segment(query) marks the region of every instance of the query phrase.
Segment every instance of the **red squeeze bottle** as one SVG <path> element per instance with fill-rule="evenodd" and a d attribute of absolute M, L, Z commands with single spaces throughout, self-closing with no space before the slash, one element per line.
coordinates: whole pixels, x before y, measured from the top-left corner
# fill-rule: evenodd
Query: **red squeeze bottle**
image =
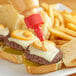
<path fill-rule="evenodd" d="M 36 35 L 40 40 L 40 41 L 44 41 L 44 36 L 42 30 L 41 25 L 44 24 L 44 23 L 39 13 L 38 14 L 39 2 L 38 0 L 9 0 L 10 3 L 16 8 L 19 13 L 24 15 L 25 16 L 24 20 L 26 24 L 27 27 L 33 29 Z"/>

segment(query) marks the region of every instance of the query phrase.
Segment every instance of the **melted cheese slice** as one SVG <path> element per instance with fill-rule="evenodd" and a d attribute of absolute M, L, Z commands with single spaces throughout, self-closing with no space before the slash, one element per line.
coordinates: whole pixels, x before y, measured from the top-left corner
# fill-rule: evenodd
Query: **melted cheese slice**
<path fill-rule="evenodd" d="M 9 32 L 8 28 L 4 28 L 0 27 L 0 35 L 6 36 L 10 33 Z"/>
<path fill-rule="evenodd" d="M 34 37 L 35 37 L 31 31 L 27 30 L 16 30 L 11 33 L 11 37 L 22 40 L 24 40 L 28 41 L 34 39 Z"/>
<path fill-rule="evenodd" d="M 34 40 L 25 41 L 27 40 L 22 40 L 10 37 L 10 38 L 7 39 L 10 41 L 12 41 L 20 45 L 24 48 L 28 48 L 26 47 L 29 46 L 30 43 L 34 42 L 37 38 L 32 39 Z"/>
<path fill-rule="evenodd" d="M 35 40 L 37 41 L 34 41 L 32 45 L 36 48 L 42 50 L 42 42 L 39 40 Z M 53 44 L 52 45 L 56 46 L 54 42 L 46 40 L 44 42 L 44 47 L 47 48 L 47 45 Z"/>
<path fill-rule="evenodd" d="M 59 52 L 59 51 L 54 45 L 50 44 L 51 45 L 47 45 L 46 49 L 47 47 L 48 51 L 43 51 L 36 48 L 32 45 L 30 45 L 29 50 L 30 50 L 30 54 L 36 55 L 45 59 L 50 62 L 54 59 L 54 58 Z"/>

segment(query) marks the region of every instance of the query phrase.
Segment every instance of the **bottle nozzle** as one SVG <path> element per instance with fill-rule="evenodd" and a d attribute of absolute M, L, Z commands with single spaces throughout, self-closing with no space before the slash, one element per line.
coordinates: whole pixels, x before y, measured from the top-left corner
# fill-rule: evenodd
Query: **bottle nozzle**
<path fill-rule="evenodd" d="M 36 35 L 40 40 L 40 41 L 44 41 L 44 36 L 42 30 L 42 29 L 38 24 L 38 27 L 36 27 L 35 26 L 34 31 Z"/>

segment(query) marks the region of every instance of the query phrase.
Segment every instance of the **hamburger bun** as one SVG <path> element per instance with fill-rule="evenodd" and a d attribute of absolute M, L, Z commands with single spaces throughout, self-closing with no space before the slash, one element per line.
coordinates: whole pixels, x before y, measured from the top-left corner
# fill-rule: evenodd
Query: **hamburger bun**
<path fill-rule="evenodd" d="M 37 66 L 31 66 L 25 65 L 26 67 L 27 72 L 31 74 L 42 74 L 52 72 L 58 70 L 62 67 L 62 61 L 59 62 L 54 64 L 45 65 Z"/>
<path fill-rule="evenodd" d="M 3 48 L 2 51 L 0 48 L 0 58 L 4 59 L 17 64 L 22 64 L 23 62 L 22 55 L 16 55 L 8 53 L 4 51 L 3 52 Z"/>

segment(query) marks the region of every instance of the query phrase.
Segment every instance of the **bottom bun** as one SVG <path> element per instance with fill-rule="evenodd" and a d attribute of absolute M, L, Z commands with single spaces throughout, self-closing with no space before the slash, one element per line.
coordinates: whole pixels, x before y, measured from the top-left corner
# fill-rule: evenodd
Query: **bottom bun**
<path fill-rule="evenodd" d="M 22 64 L 23 62 L 22 55 L 17 55 L 8 53 L 4 51 L 0 51 L 0 58 L 4 59 L 17 64 Z"/>
<path fill-rule="evenodd" d="M 55 71 L 61 68 L 62 64 L 62 61 L 59 62 L 55 64 L 52 64 L 39 66 L 31 66 L 25 65 L 26 67 L 27 72 L 31 74 L 39 74 L 48 73 L 54 71 Z"/>

